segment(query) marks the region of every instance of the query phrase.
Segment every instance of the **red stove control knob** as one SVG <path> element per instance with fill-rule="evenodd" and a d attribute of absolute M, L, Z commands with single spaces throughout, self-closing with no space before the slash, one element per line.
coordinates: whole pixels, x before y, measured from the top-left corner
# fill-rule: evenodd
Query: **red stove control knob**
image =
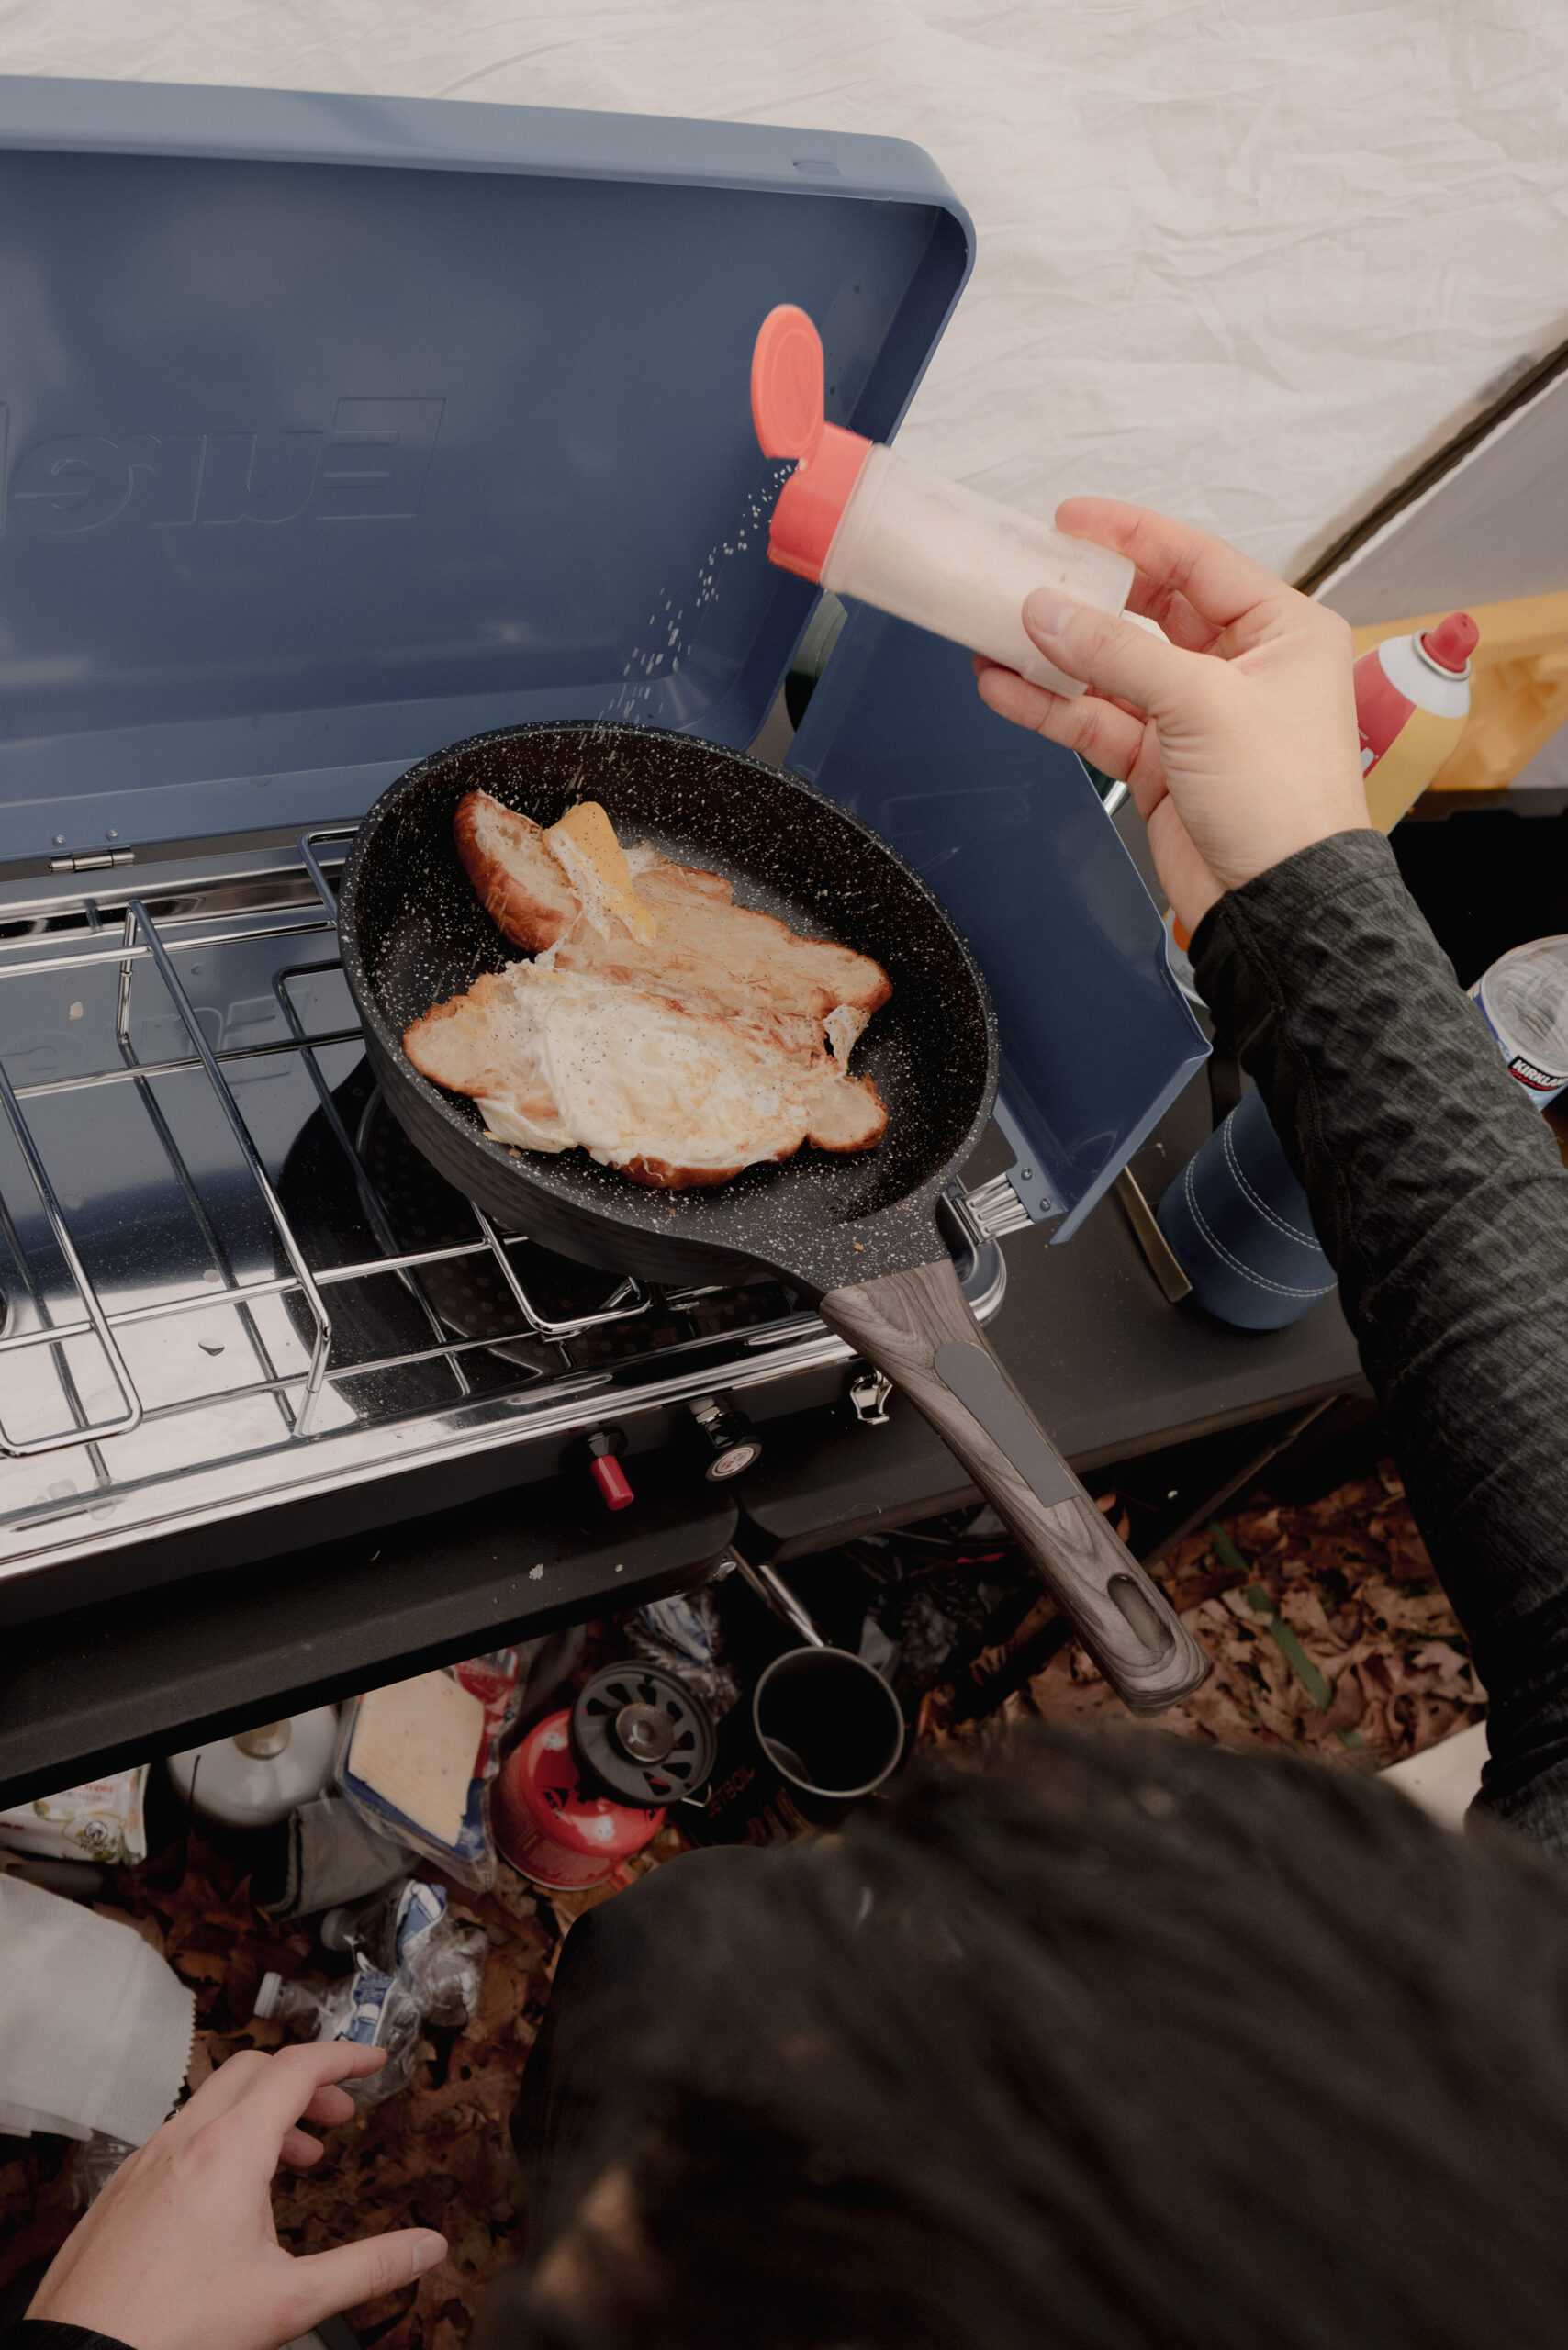
<path fill-rule="evenodd" d="M 612 1455 L 607 1454 L 594 1460 L 590 1466 L 590 1473 L 608 1508 L 617 1512 L 631 1505 L 634 1498 L 633 1492 L 619 1461 Z"/>
<path fill-rule="evenodd" d="M 625 1442 L 621 1429 L 595 1431 L 587 1440 L 589 1473 L 606 1506 L 612 1511 L 619 1511 L 632 1505 L 635 1495 L 617 1456 Z"/>

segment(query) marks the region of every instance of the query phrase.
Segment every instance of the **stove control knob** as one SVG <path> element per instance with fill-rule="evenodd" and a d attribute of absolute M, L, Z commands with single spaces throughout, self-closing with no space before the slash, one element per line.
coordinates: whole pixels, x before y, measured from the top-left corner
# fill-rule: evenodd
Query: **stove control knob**
<path fill-rule="evenodd" d="M 763 1450 L 762 1444 L 745 1416 L 731 1402 L 712 1396 L 691 1401 L 689 1408 L 705 1441 L 708 1457 L 704 1472 L 709 1481 L 721 1482 L 737 1476 L 755 1463 Z"/>
<path fill-rule="evenodd" d="M 589 1473 L 606 1506 L 613 1512 L 630 1506 L 634 1499 L 633 1491 L 617 1456 L 624 1446 L 624 1433 L 618 1428 L 595 1431 L 587 1439 Z"/>

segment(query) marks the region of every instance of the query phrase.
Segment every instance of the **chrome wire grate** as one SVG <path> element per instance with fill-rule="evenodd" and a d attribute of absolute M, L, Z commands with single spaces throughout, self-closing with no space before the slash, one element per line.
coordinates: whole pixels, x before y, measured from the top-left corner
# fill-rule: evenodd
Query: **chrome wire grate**
<path fill-rule="evenodd" d="M 320 904 L 298 921 L 237 923 L 231 934 L 161 923 L 140 897 L 128 900 L 111 934 L 96 900 L 84 900 L 84 919 L 95 943 L 86 951 L 0 960 L 0 982 L 112 972 L 115 982 L 114 1041 L 120 1065 L 15 1085 L 0 1058 L 0 1104 L 81 1311 L 62 1320 L 56 1292 L 31 1259 L 19 1219 L 0 1204 L 0 1225 L 31 1312 L 0 1340 L 0 1357 L 28 1358 L 47 1350 L 70 1421 L 58 1430 L 28 1436 L 7 1426 L 0 1405 L 0 1449 L 21 1459 L 129 1433 L 149 1416 L 118 1341 L 126 1330 L 172 1319 L 233 1314 L 245 1336 L 257 1376 L 230 1393 L 275 1395 L 291 1438 L 309 1435 L 327 1385 L 431 1360 L 449 1364 L 459 1393 L 472 1393 L 460 1360 L 490 1341 L 451 1337 L 420 1289 L 420 1271 L 472 1256 L 485 1255 L 499 1273 L 526 1332 L 555 1344 L 646 1311 L 648 1293 L 633 1281 L 620 1282 L 599 1310 L 570 1317 L 550 1316 L 536 1307 L 512 1259 L 522 1240 L 503 1238 L 481 1210 L 471 1207 L 479 1237 L 430 1249 L 400 1250 L 342 1126 L 321 1061 L 327 1049 L 360 1042 L 358 1024 L 310 1031 L 293 990 L 342 971 L 337 956 L 285 964 L 273 974 L 272 988 L 286 1035 L 218 1049 L 207 1040 L 215 1007 L 195 1005 L 175 960 L 243 939 L 247 944 L 335 935 L 333 892 L 317 849 L 343 833 L 307 834 L 300 850 Z M 176 1184 L 208 1241 L 213 1259 L 198 1287 L 137 1304 L 107 1304 L 74 1242 L 63 1192 L 28 1122 L 28 1104 L 41 1099 L 87 1095 L 115 1087 L 135 1088 Z M 382 1248 L 373 1258 L 312 1270 L 226 1071 L 285 1055 L 297 1058 L 353 1169 Z M 201 1190 L 158 1096 L 161 1089 L 195 1074 L 204 1076 L 288 1268 L 277 1274 L 240 1278 L 202 1204 Z M 333 1326 L 326 1293 L 335 1287 L 391 1274 L 403 1280 L 427 1320 L 431 1344 L 378 1360 L 332 1362 Z M 155 975 L 191 1049 L 150 1062 L 139 1055 L 132 1035 L 137 979 L 143 968 Z M 301 1300 L 311 1326 L 308 1360 L 298 1370 L 279 1369 L 252 1312 L 262 1298 Z M 90 1414 L 67 1353 L 71 1341 L 95 1339 L 118 1405 L 104 1416 Z"/>
<path fill-rule="evenodd" d="M 236 852 L 222 866 L 171 865 L 50 884 L 0 903 L 0 1581 L 47 1563 L 385 1474 L 433 1458 L 553 1434 L 843 1361 L 848 1350 L 779 1282 L 670 1292 L 574 1266 L 501 1228 L 433 1174 L 378 1102 L 337 951 L 331 867 L 353 825 L 308 833 L 293 850 Z M 958 1194 L 956 1250 L 977 1311 L 994 1312 L 1004 1278 L 998 1253 Z"/>

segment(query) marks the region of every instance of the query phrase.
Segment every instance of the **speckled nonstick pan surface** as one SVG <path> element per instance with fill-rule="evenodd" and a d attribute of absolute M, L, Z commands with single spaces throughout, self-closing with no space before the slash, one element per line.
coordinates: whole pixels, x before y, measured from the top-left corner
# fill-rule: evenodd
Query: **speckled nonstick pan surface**
<path fill-rule="evenodd" d="M 347 859 L 339 911 L 345 974 L 365 1022 L 367 1045 L 388 1106 L 449 1181 L 516 1229 L 583 1261 L 668 1284 L 740 1279 L 766 1265 L 814 1297 L 846 1281 L 922 1263 L 940 1253 L 934 1202 L 979 1142 L 994 1097 L 998 1046 L 988 994 L 967 945 L 924 881 L 869 830 L 801 780 L 683 735 L 636 727 L 561 723 L 521 727 L 475 738 L 423 762 L 386 792 L 367 816 Z M 485 1137 L 477 1106 L 422 1079 L 401 1052 L 401 1035 L 416 1017 L 520 957 L 481 907 L 452 843 L 452 818 L 460 798 L 477 788 L 548 825 L 576 799 L 599 799 L 626 843 L 647 838 L 672 856 L 723 873 L 740 902 L 873 956 L 888 968 L 894 992 L 859 1045 L 851 1067 L 874 1074 L 891 1113 L 885 1141 L 870 1154 L 834 1156 L 806 1148 L 787 1164 L 752 1169 L 723 1188 L 666 1193 L 644 1190 L 580 1152 L 519 1154 Z"/>
<path fill-rule="evenodd" d="M 968 945 L 924 880 L 869 829 L 798 778 L 687 736 L 625 725 L 559 722 L 475 736 L 423 761 L 386 791 L 365 818 L 345 864 L 338 916 L 344 972 L 364 1020 L 367 1051 L 387 1105 L 441 1174 L 509 1225 L 570 1258 L 666 1284 L 732 1281 L 772 1270 L 819 1304 L 824 1318 L 912 1397 L 993 1502 L 1128 1704 L 1153 1712 L 1187 1692 L 1207 1670 L 1200 1652 L 1058 1456 L 991 1351 L 968 1307 L 936 1225 L 935 1201 L 979 1142 L 995 1098 L 998 1037 L 988 992 Z M 890 1113 L 887 1135 L 875 1151 L 840 1157 L 805 1148 L 786 1164 L 751 1169 L 724 1187 L 670 1193 L 644 1190 L 582 1153 L 519 1153 L 485 1136 L 476 1105 L 431 1084 L 405 1058 L 400 1038 L 413 1020 L 520 956 L 481 908 L 454 850 L 451 822 L 460 798 L 477 788 L 546 825 L 579 798 L 600 800 L 625 843 L 646 839 L 674 857 L 725 875 L 739 902 L 874 957 L 889 970 L 893 996 L 871 1021 L 850 1066 L 874 1076 Z"/>

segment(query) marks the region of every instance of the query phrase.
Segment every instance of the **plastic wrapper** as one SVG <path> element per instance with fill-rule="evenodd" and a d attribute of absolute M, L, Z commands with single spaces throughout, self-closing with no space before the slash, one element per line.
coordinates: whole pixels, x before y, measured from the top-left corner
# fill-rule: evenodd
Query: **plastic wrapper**
<path fill-rule="evenodd" d="M 255 2016 L 286 2023 L 301 2038 L 346 2041 L 386 2050 L 386 2062 L 376 2075 L 342 2084 L 360 2108 L 379 2104 L 409 2085 L 413 2076 L 422 2022 L 420 2007 L 396 1975 L 357 1965 L 354 1974 L 336 1983 L 282 1980 L 276 1974 L 264 1975 L 255 2000 Z"/>
<path fill-rule="evenodd" d="M 323 1919 L 319 1934 L 326 1948 L 351 1953 L 361 1965 L 395 1975 L 431 2022 L 442 2027 L 462 2027 L 477 2009 L 487 1942 L 482 1928 L 452 1917 L 446 1888 L 414 1880 L 393 1886 L 355 1908 L 335 1908 Z"/>
<path fill-rule="evenodd" d="M 737 1674 L 726 1659 L 713 1586 L 707 1585 L 689 1595 L 679 1595 L 645 1605 L 631 1612 L 623 1620 L 622 1631 L 634 1654 L 672 1669 L 704 1700 L 716 1721 L 730 1713 L 743 1695 Z"/>
<path fill-rule="evenodd" d="M 39 1858 L 87 1861 L 109 1866 L 137 1863 L 146 1859 L 145 1797 L 149 1766 L 140 1764 L 24 1804 L 0 1810 L 0 1844 Z"/>
<path fill-rule="evenodd" d="M 483 1890 L 495 1881 L 496 1857 L 488 1819 L 488 1787 L 499 1764 L 501 1740 L 516 1711 L 521 1659 L 514 1647 L 476 1657 L 362 1696 L 344 1708 L 337 1751 L 336 1778 L 342 1796 L 370 1828 L 420 1854 L 459 1881 Z"/>

